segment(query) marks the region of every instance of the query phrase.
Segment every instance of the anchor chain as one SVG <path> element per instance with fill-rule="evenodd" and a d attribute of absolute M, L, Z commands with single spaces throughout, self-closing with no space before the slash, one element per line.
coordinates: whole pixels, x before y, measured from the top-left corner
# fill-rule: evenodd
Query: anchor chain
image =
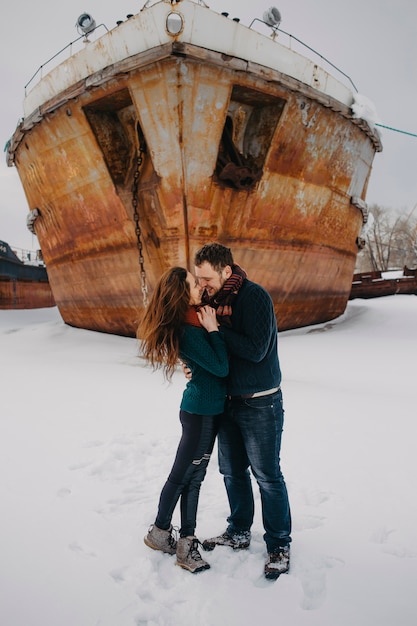
<path fill-rule="evenodd" d="M 144 307 L 148 307 L 148 292 L 144 262 L 143 251 L 142 234 L 140 226 L 140 220 L 138 207 L 139 203 L 138 198 L 138 191 L 140 172 L 141 166 L 143 162 L 143 156 L 146 152 L 146 148 L 144 139 L 138 127 L 138 133 L 140 137 L 140 142 L 137 148 L 136 164 L 132 189 L 132 197 L 133 217 L 135 225 L 135 231 L 137 239 L 137 244 L 139 256 L 139 261 L 141 281 L 141 287 Z"/>

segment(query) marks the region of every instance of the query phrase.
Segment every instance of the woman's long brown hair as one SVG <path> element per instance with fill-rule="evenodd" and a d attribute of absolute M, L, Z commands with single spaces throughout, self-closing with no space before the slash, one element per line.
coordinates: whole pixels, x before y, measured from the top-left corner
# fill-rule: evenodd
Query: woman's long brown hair
<path fill-rule="evenodd" d="M 190 291 L 187 279 L 187 270 L 181 267 L 175 267 L 166 271 L 159 280 L 153 292 L 143 317 L 138 328 L 137 336 L 141 341 L 140 349 L 145 359 L 149 361 L 154 369 L 163 369 L 164 375 L 167 380 L 171 380 L 174 371 L 179 358 L 179 343 L 181 327 L 184 323 L 187 311 L 190 304 Z"/>

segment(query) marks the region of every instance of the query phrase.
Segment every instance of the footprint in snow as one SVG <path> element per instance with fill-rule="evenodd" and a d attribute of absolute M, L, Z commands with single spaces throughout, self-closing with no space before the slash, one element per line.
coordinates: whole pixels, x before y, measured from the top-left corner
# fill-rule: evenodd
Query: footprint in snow
<path fill-rule="evenodd" d="M 69 549 L 78 555 L 83 558 L 96 558 L 97 554 L 91 550 L 86 549 L 77 542 L 73 542 L 68 545 Z"/>
<path fill-rule="evenodd" d="M 326 598 L 327 592 L 327 569 L 343 564 L 343 560 L 335 557 L 319 557 L 313 562 L 307 565 L 300 573 L 299 577 L 301 581 L 303 592 L 303 597 L 300 605 L 303 610 L 316 610 L 322 606 Z"/>
<path fill-rule="evenodd" d="M 299 518 L 294 521 L 294 529 L 298 531 L 309 530 L 315 529 L 320 527 L 324 525 L 326 521 L 325 517 L 310 515 L 302 515 L 297 517 Z"/>
<path fill-rule="evenodd" d="M 414 551 L 394 543 L 390 541 L 390 536 L 397 531 L 394 529 L 389 529 L 385 527 L 380 527 L 374 531 L 371 537 L 371 542 L 381 545 L 381 551 L 392 556 L 400 558 L 417 558 L 417 553 Z"/>

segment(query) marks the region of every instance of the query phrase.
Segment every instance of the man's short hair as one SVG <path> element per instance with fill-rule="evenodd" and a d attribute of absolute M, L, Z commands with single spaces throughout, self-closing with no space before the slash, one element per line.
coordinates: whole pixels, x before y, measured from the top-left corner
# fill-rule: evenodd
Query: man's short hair
<path fill-rule="evenodd" d="M 223 245 L 216 242 L 213 242 L 205 245 L 196 252 L 195 257 L 195 266 L 200 267 L 204 262 L 208 262 L 212 266 L 215 271 L 220 272 L 227 266 L 232 266 L 234 262 L 231 250 Z"/>

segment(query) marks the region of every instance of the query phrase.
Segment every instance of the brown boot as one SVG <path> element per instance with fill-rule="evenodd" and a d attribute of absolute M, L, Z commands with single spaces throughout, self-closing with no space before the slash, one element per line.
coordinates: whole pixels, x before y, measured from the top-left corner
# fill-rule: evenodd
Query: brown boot
<path fill-rule="evenodd" d="M 177 548 L 176 552 L 177 558 L 176 564 L 192 573 L 196 573 L 210 568 L 210 566 L 207 562 L 203 560 L 199 552 L 198 547 L 199 543 L 197 538 L 193 536 L 180 538 L 177 543 Z"/>
<path fill-rule="evenodd" d="M 290 564 L 290 550 L 287 546 L 279 549 L 278 550 L 268 554 L 268 558 L 264 570 L 264 574 L 266 579 L 271 580 L 276 580 L 280 575 L 288 572 Z"/>
<path fill-rule="evenodd" d="M 173 529 L 172 524 L 168 530 L 164 530 L 159 528 L 154 524 L 149 529 L 147 536 L 144 537 L 144 543 L 149 547 L 155 550 L 159 550 L 163 552 L 171 555 L 176 554 L 177 542 L 173 536 Z"/>
<path fill-rule="evenodd" d="M 235 550 L 246 549 L 249 547 L 251 538 L 251 533 L 248 529 L 244 531 L 240 531 L 230 534 L 226 531 L 221 535 L 208 539 L 207 539 L 202 542 L 202 546 L 204 550 L 209 551 L 213 550 L 217 546 L 229 546 Z"/>

